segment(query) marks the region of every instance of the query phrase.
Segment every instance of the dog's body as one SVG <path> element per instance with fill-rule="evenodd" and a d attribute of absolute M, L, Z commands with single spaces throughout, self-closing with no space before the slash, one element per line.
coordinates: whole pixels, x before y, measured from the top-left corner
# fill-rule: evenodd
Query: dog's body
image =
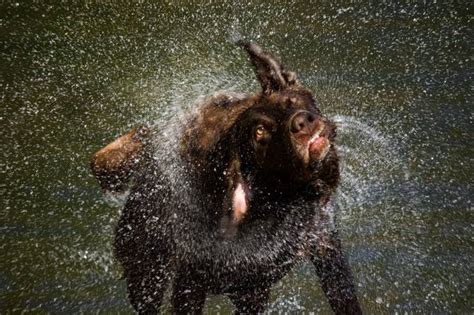
<path fill-rule="evenodd" d="M 271 285 L 280 279 L 301 259 L 309 257 L 315 266 L 325 292 L 335 313 L 361 313 L 355 293 L 349 268 L 342 254 L 340 243 L 332 223 L 332 213 L 329 200 L 337 185 L 339 177 L 338 158 L 333 143 L 335 136 L 335 126 L 320 114 L 310 93 L 299 85 L 293 72 L 285 71 L 276 59 L 253 44 L 244 44 L 256 69 L 263 92 L 251 97 L 214 96 L 200 106 L 198 113 L 187 122 L 184 131 L 177 130 L 177 151 L 160 145 L 159 136 L 149 135 L 156 138 L 145 146 L 136 146 L 140 151 L 140 169 L 136 171 L 133 187 L 118 225 L 115 246 L 117 256 L 124 268 L 131 304 L 140 312 L 158 312 L 163 296 L 169 284 L 173 285 L 172 304 L 176 313 L 196 313 L 201 311 L 207 293 L 224 294 L 230 297 L 239 312 L 256 313 L 263 311 L 269 295 Z"/>

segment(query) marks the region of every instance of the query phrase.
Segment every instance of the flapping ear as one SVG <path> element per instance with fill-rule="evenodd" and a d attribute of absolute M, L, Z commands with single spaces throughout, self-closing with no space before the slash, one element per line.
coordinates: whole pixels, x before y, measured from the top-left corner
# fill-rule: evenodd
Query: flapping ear
<path fill-rule="evenodd" d="M 263 93 L 268 95 L 274 92 L 283 90 L 298 84 L 296 73 L 290 71 L 286 71 L 278 60 L 273 56 L 254 43 L 239 41 L 238 44 L 242 46 L 248 53 L 256 71 L 257 77 L 262 87 Z"/>
<path fill-rule="evenodd" d="M 121 136 L 94 154 L 90 164 L 92 172 L 98 181 L 103 191 L 116 192 L 116 193 L 124 191 L 128 186 L 130 178 L 139 167 L 144 154 L 144 149 L 148 142 L 149 130 L 147 126 L 140 126 Z"/>

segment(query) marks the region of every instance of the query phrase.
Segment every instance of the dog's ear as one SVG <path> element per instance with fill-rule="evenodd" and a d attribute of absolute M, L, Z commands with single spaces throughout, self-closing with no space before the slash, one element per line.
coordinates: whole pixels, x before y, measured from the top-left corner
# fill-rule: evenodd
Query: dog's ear
<path fill-rule="evenodd" d="M 280 91 L 289 88 L 298 84 L 296 73 L 290 71 L 286 71 L 278 60 L 273 56 L 254 43 L 239 41 L 238 44 L 244 48 L 249 54 L 251 61 L 255 68 L 256 73 L 264 94 L 268 95 L 274 92 Z"/>

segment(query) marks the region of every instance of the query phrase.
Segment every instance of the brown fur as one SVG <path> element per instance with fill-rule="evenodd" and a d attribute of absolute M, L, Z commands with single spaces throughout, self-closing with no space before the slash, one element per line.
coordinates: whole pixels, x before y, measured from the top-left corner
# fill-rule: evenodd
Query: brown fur
<path fill-rule="evenodd" d="M 261 92 L 249 97 L 215 96 L 206 100 L 186 124 L 183 133 L 179 138 L 179 155 L 171 158 L 169 148 L 161 148 L 159 138 L 154 139 L 157 145 L 142 147 L 131 140 L 134 136 L 126 135 L 108 149 L 99 152 L 97 161 L 93 166 L 103 171 L 101 176 L 110 177 L 118 165 L 121 174 L 128 174 L 133 167 L 129 162 L 139 154 L 142 162 L 118 225 L 115 243 L 116 255 L 124 268 L 131 303 L 139 313 L 156 313 L 160 309 L 164 292 L 171 282 L 173 288 L 171 302 L 175 313 L 200 313 L 207 293 L 227 295 L 235 305 L 238 313 L 262 313 L 269 296 L 271 285 L 280 279 L 301 259 L 308 258 L 312 261 L 321 280 L 322 287 L 334 311 L 339 314 L 361 314 L 353 284 L 352 276 L 332 221 L 332 210 L 329 201 L 339 182 L 339 161 L 335 147 L 336 126 L 320 113 L 310 92 L 300 85 L 294 72 L 286 71 L 277 59 L 254 44 L 240 43 L 249 54 L 262 88 Z"/>
<path fill-rule="evenodd" d="M 139 163 L 144 145 L 144 141 L 148 132 L 146 127 L 140 127 L 132 130 L 126 134 L 118 138 L 94 154 L 91 163 L 91 170 L 104 191 L 122 191 L 126 186 L 127 182 Z"/>

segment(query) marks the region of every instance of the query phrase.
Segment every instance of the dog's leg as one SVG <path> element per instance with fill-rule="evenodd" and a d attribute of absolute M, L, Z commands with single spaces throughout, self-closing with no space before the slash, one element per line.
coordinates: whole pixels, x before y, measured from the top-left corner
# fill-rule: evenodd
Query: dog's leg
<path fill-rule="evenodd" d="M 352 273 L 342 251 L 341 242 L 329 216 L 324 214 L 316 225 L 317 229 L 311 241 L 311 259 L 316 268 L 316 272 L 320 278 L 323 290 L 328 299 L 333 311 L 337 314 L 362 314 L 355 290 Z"/>
<path fill-rule="evenodd" d="M 263 312 L 268 301 L 270 293 L 270 287 L 261 287 L 253 290 L 242 292 L 234 293 L 229 295 L 229 297 L 235 306 L 236 307 L 235 314 L 258 314 Z"/>
<path fill-rule="evenodd" d="M 173 310 L 175 314 L 201 314 L 202 310 L 204 306 L 206 295 L 206 291 L 204 287 L 202 287 L 199 281 L 195 280 L 192 275 L 186 272 L 186 270 L 184 271 L 178 272 L 173 288 L 172 301 Z"/>
<path fill-rule="evenodd" d="M 152 210 L 148 208 L 148 203 L 156 205 L 160 194 L 157 190 L 149 194 L 149 199 L 142 198 L 143 195 L 142 190 L 136 190 L 131 193 L 117 226 L 115 242 L 115 255 L 122 265 L 124 270 L 124 276 L 127 280 L 128 296 L 132 305 L 139 314 L 157 314 L 161 306 L 163 295 L 167 288 L 170 278 L 171 273 L 170 260 L 170 252 L 166 245 L 167 243 L 162 236 L 158 236 L 157 233 L 153 234 L 156 237 L 151 243 L 147 234 L 147 220 L 151 215 Z M 145 184 L 139 187 L 148 190 L 153 184 Z"/>
<path fill-rule="evenodd" d="M 136 266 L 133 271 L 129 271 L 127 275 L 127 281 L 128 297 L 135 310 L 140 314 L 158 314 L 162 303 L 163 295 L 166 289 L 169 280 L 167 275 L 160 271 L 142 266 Z M 156 264 L 155 268 L 159 268 L 160 266 Z"/>
<path fill-rule="evenodd" d="M 165 251 L 159 251 L 150 247 L 144 248 L 136 247 L 130 250 L 136 250 L 144 253 L 144 255 L 139 254 L 124 264 L 125 276 L 127 280 L 128 297 L 135 310 L 140 314 L 158 314 L 161 306 L 164 293 L 168 286 L 170 279 L 171 269 L 169 265 L 168 256 Z"/>

